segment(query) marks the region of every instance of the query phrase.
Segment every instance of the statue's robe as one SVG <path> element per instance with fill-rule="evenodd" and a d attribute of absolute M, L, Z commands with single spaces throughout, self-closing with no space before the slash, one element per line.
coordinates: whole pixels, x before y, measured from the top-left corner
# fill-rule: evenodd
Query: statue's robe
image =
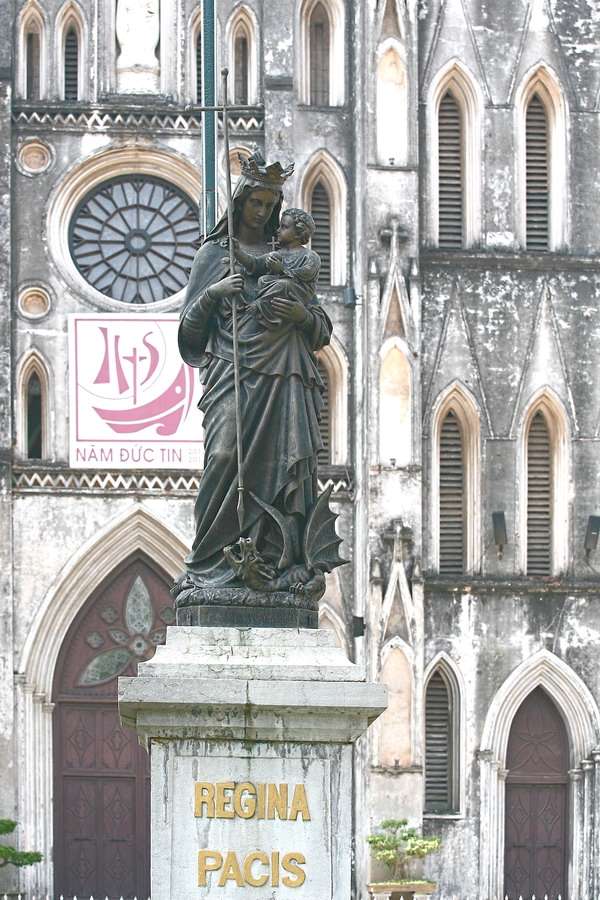
<path fill-rule="evenodd" d="M 315 298 L 307 305 L 308 320 L 300 326 L 288 321 L 267 329 L 254 313 L 257 279 L 247 274 L 244 294 L 238 298 L 238 339 L 240 371 L 242 436 L 244 462 L 245 508 L 242 535 L 253 537 L 260 552 L 272 562 L 277 562 L 277 543 L 273 520 L 250 496 L 250 491 L 294 521 L 300 530 L 317 497 L 317 452 L 323 447 L 319 427 L 323 387 L 313 352 L 328 344 L 333 326 Z M 199 407 L 204 414 L 205 450 L 204 470 L 195 507 L 196 535 L 191 552 L 186 561 L 188 571 L 198 584 L 226 586 L 234 577 L 223 557 L 223 548 L 236 542 L 241 535 L 237 517 L 238 486 L 231 299 L 213 302 L 206 291 L 229 273 L 227 240 L 210 239 L 199 249 L 193 266 L 179 329 L 179 348 L 184 361 L 199 369 L 204 390 Z"/>

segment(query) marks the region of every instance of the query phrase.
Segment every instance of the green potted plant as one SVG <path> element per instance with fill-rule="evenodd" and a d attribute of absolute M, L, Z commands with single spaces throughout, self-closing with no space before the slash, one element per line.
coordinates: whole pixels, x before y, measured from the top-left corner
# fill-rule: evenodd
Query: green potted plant
<path fill-rule="evenodd" d="M 384 882 L 374 882 L 368 885 L 370 896 L 385 894 L 392 900 L 411 900 L 416 897 L 432 894 L 437 886 L 434 882 L 419 880 L 411 876 L 410 870 L 414 860 L 422 859 L 439 849 L 441 842 L 440 837 L 424 837 L 414 828 L 408 826 L 407 820 L 388 819 L 381 822 L 377 831 L 368 836 L 367 840 L 372 849 L 374 858 L 385 865 L 390 875 L 389 880 Z"/>
<path fill-rule="evenodd" d="M 0 843 L 0 868 L 11 865 L 21 868 L 22 867 L 31 865 L 41 861 L 43 857 L 41 853 L 34 851 L 20 851 L 11 846 Z M 17 823 L 9 819 L 0 819 L 0 836 L 11 834 L 15 831 Z M 19 894 L 9 892 L 1 896 L 12 897 L 22 896 Z"/>

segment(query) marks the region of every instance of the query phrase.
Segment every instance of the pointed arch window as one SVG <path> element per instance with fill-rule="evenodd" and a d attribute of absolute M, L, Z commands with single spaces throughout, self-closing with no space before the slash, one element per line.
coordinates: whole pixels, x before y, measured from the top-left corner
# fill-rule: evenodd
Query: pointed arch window
<path fill-rule="evenodd" d="M 197 28 L 194 40 L 194 77 L 195 99 L 199 105 L 202 101 L 202 32 L 200 27 Z"/>
<path fill-rule="evenodd" d="M 461 575 L 465 570 L 465 535 L 466 529 L 464 444 L 461 424 L 455 412 L 450 409 L 441 425 L 439 454 L 439 570 L 441 575 Z"/>
<path fill-rule="evenodd" d="M 25 96 L 27 100 L 39 100 L 41 96 L 41 35 L 39 29 L 32 25 L 25 35 L 26 67 L 26 79 Z"/>
<path fill-rule="evenodd" d="M 522 457 L 521 532 L 523 537 L 521 544 L 521 557 L 522 571 L 531 577 L 541 577 L 559 574 L 566 570 L 568 564 L 569 504 L 568 477 L 568 450 L 569 446 L 567 418 L 561 403 L 551 392 L 545 391 L 541 397 L 533 403 L 525 419 L 523 428 Z"/>
<path fill-rule="evenodd" d="M 459 807 L 460 714 L 458 686 L 445 667 L 438 666 L 431 675 L 427 683 L 425 697 L 425 812 L 431 814 L 445 814 L 457 812 Z"/>
<path fill-rule="evenodd" d="M 547 111 L 541 96 L 536 91 L 527 105 L 526 116 L 526 249 L 541 251 L 549 249 L 550 231 L 550 163 L 549 124 Z"/>
<path fill-rule="evenodd" d="M 36 370 L 32 370 L 26 385 L 26 455 L 29 460 L 41 460 L 43 455 L 43 408 L 42 387 L 39 375 Z"/>
<path fill-rule="evenodd" d="M 79 36 L 74 26 L 70 26 L 67 31 L 65 38 L 64 55 L 64 99 L 69 100 L 76 101 L 80 99 L 79 94 L 79 58 L 80 54 L 79 41 Z"/>
<path fill-rule="evenodd" d="M 453 578 L 475 571 L 479 567 L 481 555 L 480 514 L 480 489 L 481 471 L 480 448 L 480 419 L 477 405 L 472 395 L 460 385 L 455 385 L 448 392 L 435 411 L 433 424 L 432 495 L 433 567 L 443 576 Z"/>
<path fill-rule="evenodd" d="M 527 442 L 527 574 L 531 576 L 546 576 L 552 574 L 552 534 L 553 478 L 550 434 L 547 421 L 543 413 L 539 410 L 534 416 L 530 424 Z"/>
<path fill-rule="evenodd" d="M 249 43 L 247 34 L 243 31 L 239 29 L 235 36 L 234 45 L 234 70 L 235 74 L 234 91 L 234 103 L 244 105 L 248 103 L 249 91 Z"/>
<path fill-rule="evenodd" d="M 344 104 L 345 94 L 345 6 L 343 0 L 302 0 L 297 4 L 300 45 L 297 60 L 297 73 L 300 102 L 307 105 L 318 106 L 338 106 Z"/>
<path fill-rule="evenodd" d="M 331 451 L 332 447 L 332 418 L 331 389 L 329 373 L 322 359 L 317 356 L 317 367 L 324 386 L 324 391 L 322 395 L 323 405 L 319 424 L 321 439 L 324 447 L 318 452 L 318 463 L 322 466 L 327 466 L 331 465 L 332 461 Z"/>
<path fill-rule="evenodd" d="M 331 285 L 331 203 L 329 193 L 322 180 L 318 180 L 313 188 L 310 206 L 310 211 L 315 223 L 315 232 L 311 244 L 312 248 L 318 253 L 321 259 L 321 266 L 319 274 L 319 283 L 323 285 Z"/>
<path fill-rule="evenodd" d="M 429 211 L 430 239 L 433 244 L 447 250 L 457 250 L 477 245 L 481 239 L 482 152 L 481 141 L 483 126 L 483 96 L 478 80 L 457 60 L 440 71 L 433 81 L 428 94 L 427 118 L 432 150 L 430 155 L 431 195 L 432 200 Z"/>
<path fill-rule="evenodd" d="M 311 14 L 309 27 L 310 91 L 310 105 L 328 106 L 330 102 L 330 35 L 331 27 L 329 17 L 323 3 L 319 2 L 314 7 Z"/>
<path fill-rule="evenodd" d="M 439 247 L 447 249 L 461 249 L 464 243 L 464 170 L 463 147 L 463 112 L 452 90 L 447 90 L 441 100 L 438 115 L 438 222 Z"/>
<path fill-rule="evenodd" d="M 231 99 L 235 105 L 250 105 L 258 102 L 258 55 L 259 29 L 255 14 L 250 7 L 244 5 L 237 8 L 229 18 L 226 28 L 226 40 L 231 71 Z"/>
<path fill-rule="evenodd" d="M 527 75 L 517 93 L 515 104 L 516 113 L 517 143 L 519 150 L 519 236 L 523 247 L 532 252 L 554 251 L 565 246 L 568 232 L 568 209 L 569 185 L 567 109 L 566 102 L 558 80 L 548 67 L 540 65 L 533 74 Z"/>

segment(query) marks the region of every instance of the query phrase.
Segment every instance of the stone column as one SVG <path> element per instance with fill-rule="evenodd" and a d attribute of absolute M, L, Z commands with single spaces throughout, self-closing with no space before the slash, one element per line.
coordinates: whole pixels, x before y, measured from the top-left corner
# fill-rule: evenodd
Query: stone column
<path fill-rule="evenodd" d="M 120 678 L 119 703 L 123 723 L 137 729 L 140 739 L 150 749 L 152 790 L 152 900 L 233 899 L 255 897 L 262 900 L 346 900 L 351 896 L 352 822 L 352 745 L 386 706 L 385 688 L 365 682 L 362 672 L 348 661 L 328 630 L 172 627 L 152 660 L 140 666 L 137 678 Z"/>

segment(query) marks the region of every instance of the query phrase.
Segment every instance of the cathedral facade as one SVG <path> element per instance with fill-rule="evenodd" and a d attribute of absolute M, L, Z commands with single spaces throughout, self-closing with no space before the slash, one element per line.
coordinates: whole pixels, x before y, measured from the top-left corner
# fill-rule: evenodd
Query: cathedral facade
<path fill-rule="evenodd" d="M 216 68 L 230 67 L 231 164 L 259 149 L 268 161 L 296 162 L 285 202 L 311 211 L 317 227 L 312 245 L 322 257 L 319 297 L 334 325 L 333 342 L 318 355 L 327 390 L 319 478 L 332 492 L 348 564 L 330 577 L 319 618 L 367 675 L 388 685 L 390 706 L 356 750 L 354 899 L 367 900 L 369 883 L 386 875 L 370 860 L 366 838 L 382 820 L 404 818 L 443 842 L 421 871 L 438 884 L 438 896 L 477 900 L 549 894 L 591 900 L 600 892 L 600 752 L 599 595 L 600 435 L 600 233 L 593 213 L 600 198 L 600 15 L 590 0 L 216 0 Z M 17 820 L 19 847 L 43 852 L 42 863 L 2 877 L 1 888 L 61 896 L 149 896 L 148 759 L 117 719 L 117 678 L 151 656 L 174 618 L 169 585 L 180 572 L 193 534 L 193 506 L 203 459 L 196 384 L 181 367 L 173 335 L 198 237 L 203 184 L 203 20 L 198 0 L 0 0 L 0 242 L 0 666 L 0 817 Z M 218 203 L 223 206 L 225 161 L 217 141 Z"/>

